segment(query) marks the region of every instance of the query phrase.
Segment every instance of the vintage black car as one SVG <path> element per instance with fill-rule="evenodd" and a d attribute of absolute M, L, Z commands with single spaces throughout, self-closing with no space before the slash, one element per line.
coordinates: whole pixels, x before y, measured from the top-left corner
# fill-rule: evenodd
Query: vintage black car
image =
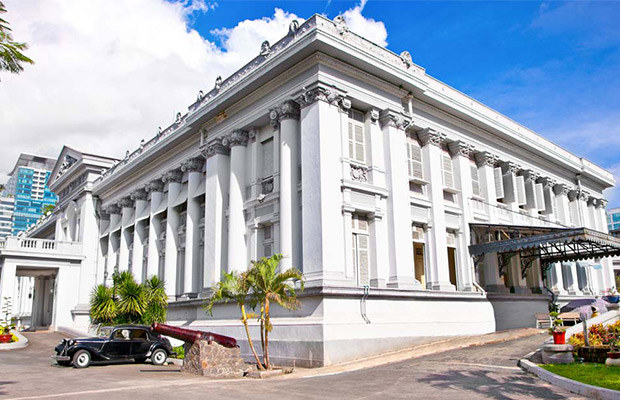
<path fill-rule="evenodd" d="M 145 362 L 148 357 L 154 365 L 163 365 L 169 356 L 176 356 L 168 339 L 151 331 L 150 327 L 137 325 L 121 325 L 123 326 L 105 327 L 100 328 L 98 336 L 81 338 L 63 339 L 55 349 L 56 353 L 54 357 L 59 365 L 66 366 L 72 365 L 78 368 L 87 368 L 92 361 L 104 361 L 133 360 L 137 362 Z"/>

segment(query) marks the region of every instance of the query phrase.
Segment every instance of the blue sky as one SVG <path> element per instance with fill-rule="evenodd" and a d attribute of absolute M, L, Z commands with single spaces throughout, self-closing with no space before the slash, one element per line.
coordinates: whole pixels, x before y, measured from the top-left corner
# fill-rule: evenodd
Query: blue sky
<path fill-rule="evenodd" d="M 28 54 L 38 62 L 17 77 L 3 74 L 0 89 L 0 132 L 15 132 L 11 141 L 0 149 L 0 181 L 23 150 L 57 157 L 62 144 L 119 157 L 156 132 L 158 126 L 170 125 L 177 111 L 185 111 L 200 89 L 209 90 L 218 75 L 227 76 L 255 56 L 262 40 L 275 41 L 286 33 L 291 18 L 305 19 L 317 12 L 332 18 L 341 13 L 355 20 L 357 33 L 387 43 L 387 47 L 398 53 L 405 49 L 430 74 L 530 128 L 571 151 L 613 171 L 620 184 L 620 2 L 588 1 L 554 2 L 526 1 L 318 1 L 98 0 L 75 2 L 64 0 L 29 1 L 4 0 L 16 39 L 30 43 Z M 620 206 L 620 189 L 606 192 L 612 206 Z"/>

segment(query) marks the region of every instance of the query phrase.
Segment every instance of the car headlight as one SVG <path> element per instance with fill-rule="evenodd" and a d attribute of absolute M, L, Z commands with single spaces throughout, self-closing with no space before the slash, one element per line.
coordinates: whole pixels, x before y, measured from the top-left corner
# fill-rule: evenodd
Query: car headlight
<path fill-rule="evenodd" d="M 73 346 L 75 344 L 75 340 L 72 339 L 68 341 L 68 344 L 69 346 Z"/>

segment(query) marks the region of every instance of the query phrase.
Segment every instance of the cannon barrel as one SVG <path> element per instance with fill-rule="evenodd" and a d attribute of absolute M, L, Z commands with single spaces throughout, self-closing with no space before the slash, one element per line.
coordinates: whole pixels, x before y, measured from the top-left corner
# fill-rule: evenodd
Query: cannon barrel
<path fill-rule="evenodd" d="M 192 343 L 199 340 L 213 341 L 225 347 L 230 348 L 237 347 L 237 343 L 235 338 L 230 337 L 210 332 L 200 331 L 172 326 L 158 323 L 153 323 L 150 329 L 154 332 Z"/>

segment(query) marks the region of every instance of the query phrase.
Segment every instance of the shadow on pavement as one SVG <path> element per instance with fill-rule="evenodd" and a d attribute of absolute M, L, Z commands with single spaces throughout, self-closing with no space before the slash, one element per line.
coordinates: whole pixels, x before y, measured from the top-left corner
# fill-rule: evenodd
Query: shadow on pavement
<path fill-rule="evenodd" d="M 441 388 L 449 388 L 477 393 L 498 400 L 512 400 L 515 394 L 540 399 L 560 400 L 565 398 L 565 396 L 554 393 L 547 387 L 540 386 L 540 382 L 534 378 L 526 375 L 515 375 L 513 374 L 495 377 L 491 371 L 460 371 L 452 370 L 444 373 L 436 374 L 432 374 L 425 378 L 419 379 L 420 382 L 427 383 L 434 387 Z M 467 395 L 463 393 L 463 399 Z M 513 396 L 505 395 L 509 394 Z"/>
<path fill-rule="evenodd" d="M 10 384 L 14 384 L 17 382 L 11 381 L 0 381 L 0 395 L 5 395 L 8 393 L 4 390 L 5 388 L 5 386 Z"/>

